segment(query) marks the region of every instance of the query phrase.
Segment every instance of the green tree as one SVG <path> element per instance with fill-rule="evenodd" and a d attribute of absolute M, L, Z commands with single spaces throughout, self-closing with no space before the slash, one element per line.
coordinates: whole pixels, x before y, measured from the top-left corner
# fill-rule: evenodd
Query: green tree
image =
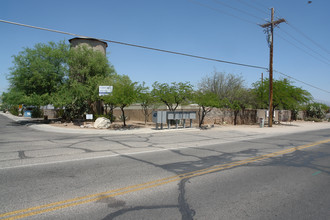
<path fill-rule="evenodd" d="M 64 107 L 64 112 L 62 117 L 67 120 L 70 121 L 74 119 L 83 119 L 84 114 L 85 114 L 90 110 L 88 101 L 89 95 L 87 91 L 86 90 L 86 86 L 74 80 L 69 80 L 66 84 L 62 86 L 60 90 L 55 94 L 52 97 L 52 101 L 55 107 L 61 108 Z"/>
<path fill-rule="evenodd" d="M 193 99 L 195 103 L 199 105 L 200 109 L 199 113 L 200 117 L 199 123 L 199 127 L 201 127 L 204 122 L 205 116 L 214 108 L 220 108 L 221 106 L 218 97 L 215 93 L 208 91 L 204 92 L 200 91 L 196 91 L 198 92 L 195 92 L 194 97 Z"/>
<path fill-rule="evenodd" d="M 114 103 L 116 103 L 119 107 L 120 108 L 122 113 L 121 118 L 122 118 L 124 127 L 126 127 L 126 118 L 124 108 L 130 105 L 136 101 L 139 91 L 139 87 L 137 86 L 137 82 L 132 82 L 130 78 L 126 75 L 121 75 L 116 78 L 113 88 L 113 93 L 112 95 Z"/>
<path fill-rule="evenodd" d="M 237 125 L 237 121 L 239 112 L 242 111 L 243 111 L 249 106 L 253 99 L 253 96 L 251 96 L 251 91 L 248 89 L 244 88 L 240 88 L 240 89 L 236 91 L 235 95 L 231 100 L 225 99 L 223 102 L 225 107 L 231 109 L 234 114 L 234 125 Z"/>
<path fill-rule="evenodd" d="M 290 110 L 295 113 L 304 104 L 312 100 L 312 96 L 308 91 L 298 87 L 293 86 L 291 82 L 287 79 L 282 79 L 278 80 L 273 80 L 273 111 L 275 108 L 282 109 Z M 260 81 L 253 83 L 253 92 L 257 98 L 257 103 L 256 107 L 263 107 L 263 108 L 267 107 L 269 102 L 268 98 L 269 90 L 269 81 L 266 77 L 262 84 Z"/>
<path fill-rule="evenodd" d="M 208 92 L 215 94 L 218 98 L 218 100 L 222 107 L 228 108 L 232 110 L 234 114 L 234 125 L 238 124 L 237 123 L 237 117 L 240 111 L 251 105 L 251 99 L 252 101 L 251 93 L 244 85 L 244 81 L 241 75 L 228 74 L 220 72 L 214 71 L 214 73 L 210 75 L 203 78 L 199 84 L 199 88 L 201 91 Z"/>
<path fill-rule="evenodd" d="M 145 125 L 146 125 L 148 118 L 151 115 L 152 111 L 156 109 L 159 105 L 156 98 L 153 96 L 149 90 L 149 87 L 146 87 L 144 81 L 139 87 L 138 99 L 136 100 L 140 103 L 144 117 Z"/>
<path fill-rule="evenodd" d="M 70 69 L 69 74 L 69 78 L 83 84 L 93 84 L 94 77 L 108 77 L 114 75 L 115 73 L 114 67 L 110 63 L 106 57 L 102 52 L 93 50 L 93 49 L 85 45 L 75 48 L 71 48 L 68 62 Z"/>
<path fill-rule="evenodd" d="M 117 76 L 113 67 L 102 53 L 94 50 L 86 46 L 82 46 L 74 49 L 71 49 L 69 53 L 68 63 L 70 70 L 66 76 L 67 80 L 65 84 L 61 88 L 57 95 L 54 96 L 54 103 L 59 107 L 65 107 L 65 116 L 69 118 L 83 118 L 84 114 L 93 110 L 93 103 L 102 100 L 98 93 L 98 87 L 104 83 L 107 83 Z"/>
<path fill-rule="evenodd" d="M 155 82 L 153 85 L 152 95 L 158 100 L 163 103 L 168 107 L 170 111 L 175 111 L 179 105 L 188 104 L 188 103 L 192 97 L 193 91 L 193 86 L 188 82 L 183 83 L 181 82 L 177 83 L 172 81 L 171 85 L 167 83 L 163 83 Z"/>
<path fill-rule="evenodd" d="M 106 106 L 106 112 L 108 112 L 108 109 L 107 109 L 109 106 L 109 117 L 112 124 L 115 121 L 114 112 L 113 112 L 116 107 L 118 107 L 118 102 L 117 104 L 118 99 L 113 95 L 113 92 L 109 94 L 101 97 L 101 98 Z M 113 86 L 120 76 L 117 75 L 113 77 L 107 77 L 103 79 L 101 77 L 98 85 L 100 86 L 102 85 Z M 97 97 L 98 95 L 98 90 L 96 95 Z"/>
<path fill-rule="evenodd" d="M 58 90 L 64 83 L 65 79 L 64 77 L 68 71 L 67 60 L 68 62 L 69 47 L 63 41 L 58 43 L 50 42 L 47 44 L 37 44 L 32 48 L 26 48 L 17 55 L 13 56 L 14 58 L 13 62 L 14 66 L 10 70 L 9 77 L 8 77 L 10 84 L 10 89 L 7 93 L 13 93 L 7 95 L 6 101 L 17 104 L 27 104 L 27 102 L 32 105 L 45 105 L 50 103 L 50 96 L 58 91 Z M 14 97 L 19 93 L 20 98 Z M 14 99 L 9 100 L 10 98 Z"/>

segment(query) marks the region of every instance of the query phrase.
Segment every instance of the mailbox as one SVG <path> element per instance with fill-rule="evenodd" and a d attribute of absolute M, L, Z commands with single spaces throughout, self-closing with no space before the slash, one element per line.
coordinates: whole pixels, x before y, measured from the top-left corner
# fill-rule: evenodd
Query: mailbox
<path fill-rule="evenodd" d="M 170 120 L 174 120 L 175 118 L 175 112 L 167 112 L 167 119 Z"/>
<path fill-rule="evenodd" d="M 175 120 L 179 120 L 182 119 L 183 113 L 181 112 L 175 112 L 174 117 Z"/>
<path fill-rule="evenodd" d="M 166 115 L 166 111 L 153 111 L 152 116 L 152 121 L 155 123 L 166 123 L 167 121 Z"/>

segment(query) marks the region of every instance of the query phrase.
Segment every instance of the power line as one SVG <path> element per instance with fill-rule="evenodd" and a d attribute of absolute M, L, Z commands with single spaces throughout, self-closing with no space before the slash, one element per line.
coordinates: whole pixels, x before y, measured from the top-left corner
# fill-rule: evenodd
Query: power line
<path fill-rule="evenodd" d="M 218 0 L 213 0 L 218 4 L 220 4 L 224 6 L 232 9 L 245 14 L 252 17 L 256 18 L 260 20 L 265 20 L 262 18 L 258 17 L 255 15 L 245 11 L 232 6 L 222 2 Z"/>
<path fill-rule="evenodd" d="M 321 59 L 313 54 L 302 48 L 298 46 L 284 37 L 277 33 L 275 35 L 277 36 L 288 43 L 300 50 L 314 58 L 319 61 L 325 64 L 330 65 L 330 63 L 326 61 Z"/>
<path fill-rule="evenodd" d="M 309 37 L 301 31 L 295 27 L 291 24 L 287 22 L 288 25 L 297 32 L 299 33 L 307 39 L 313 43 L 318 47 L 327 53 L 330 54 L 330 51 L 323 47 L 318 43 Z"/>
<path fill-rule="evenodd" d="M 268 8 L 268 9 L 271 7 L 264 5 L 264 4 L 254 0 L 253 2 L 258 5 L 262 8 Z M 265 1 L 263 0 L 262 0 L 263 2 Z"/>
<path fill-rule="evenodd" d="M 161 52 L 190 57 L 200 59 L 211 61 L 219 62 L 229 64 L 247 67 L 260 69 L 267 70 L 267 69 L 268 68 L 259 66 L 253 65 L 240 63 L 236 62 L 228 61 L 212 58 L 189 54 L 173 51 L 166 50 L 155 48 L 139 45 L 128 43 L 123 42 L 104 39 L 94 38 L 95 39 L 111 43 L 134 47 L 151 50 Z M 68 35 L 84 38 L 92 38 L 94 37 L 90 37 L 72 33 L 57 30 L 46 28 L 29 25 L 10 21 L 2 20 L 0 18 L 0 22 L 16 25 L 30 28 L 42 30 L 52 32 Z"/>
<path fill-rule="evenodd" d="M 242 4 L 243 4 L 260 12 L 266 15 L 267 15 L 269 14 L 260 8 L 256 7 L 253 5 L 249 3 L 246 2 L 248 1 L 240 0 L 236 0 L 238 1 Z"/>
<path fill-rule="evenodd" d="M 325 60 L 327 60 L 328 63 L 330 60 L 321 54 L 310 47 L 301 41 L 299 40 L 295 37 L 290 34 L 282 29 L 279 29 L 294 40 L 296 41 L 308 49 L 321 57 Z"/>
<path fill-rule="evenodd" d="M 262 69 L 268 71 L 268 68 L 259 66 L 252 65 L 233 62 L 220 60 L 211 58 L 204 57 L 193 55 L 177 52 L 165 50 L 137 45 L 121 42 L 109 40 L 94 38 L 95 39 L 112 43 L 135 47 L 152 50 L 162 52 L 179 55 L 201 59 L 212 61 L 225 63 L 234 65 L 238 65 L 253 68 Z M 39 27 L 10 21 L 0 19 L 0 22 L 20 26 L 36 29 L 63 34 L 68 35 L 84 38 L 92 38 L 85 36 L 81 35 L 52 29 Z M 330 93 L 330 92 L 309 84 L 290 76 L 275 70 L 273 71 L 278 72 L 278 73 L 294 80 L 302 83 L 309 86 L 327 93 Z"/>
<path fill-rule="evenodd" d="M 244 18 L 242 18 L 233 14 L 220 10 L 219 9 L 208 5 L 194 0 L 187 0 L 189 1 L 200 6 L 213 10 L 222 14 L 226 14 L 224 15 L 230 16 L 245 22 L 255 25 L 256 23 L 251 21 Z"/>
<path fill-rule="evenodd" d="M 315 45 L 320 49 L 327 53 L 328 54 L 330 54 L 330 51 L 325 48 L 315 41 L 305 34 L 300 30 L 292 25 L 290 22 L 286 21 L 286 24 L 291 28 L 300 34 L 305 38 L 311 42 Z M 303 45 L 307 48 L 311 50 L 315 53 L 322 57 L 326 60 L 329 61 L 329 59 L 327 58 L 315 51 L 305 44 L 298 40 L 294 37 L 289 34 L 283 30 L 282 31 L 284 32 L 292 38 L 298 42 Z M 279 15 L 281 14 L 279 13 L 278 13 Z"/>
<path fill-rule="evenodd" d="M 325 90 L 321 88 L 315 86 L 308 83 L 307 83 L 295 78 L 281 72 L 274 70 L 274 72 L 278 73 L 293 80 L 301 83 L 311 87 L 318 90 L 325 92 L 330 94 L 330 91 Z"/>

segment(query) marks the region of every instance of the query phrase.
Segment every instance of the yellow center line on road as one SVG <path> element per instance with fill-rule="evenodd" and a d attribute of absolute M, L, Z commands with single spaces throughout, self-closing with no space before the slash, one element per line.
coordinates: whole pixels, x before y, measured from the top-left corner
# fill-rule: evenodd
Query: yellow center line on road
<path fill-rule="evenodd" d="M 330 142 L 330 138 L 326 140 L 320 141 L 283 150 L 276 152 L 258 156 L 246 159 L 225 164 L 213 166 L 211 167 L 177 175 L 148 182 L 117 189 L 95 194 L 88 195 L 62 201 L 56 202 L 34 207 L 14 211 L 0 214 L 0 218 L 3 220 L 13 220 L 48 212 L 75 206 L 92 202 L 101 200 L 106 198 L 118 196 L 146 189 L 152 188 L 170 183 L 184 179 L 198 176 L 223 170 L 266 159 L 268 158 L 286 154 L 299 150 Z"/>

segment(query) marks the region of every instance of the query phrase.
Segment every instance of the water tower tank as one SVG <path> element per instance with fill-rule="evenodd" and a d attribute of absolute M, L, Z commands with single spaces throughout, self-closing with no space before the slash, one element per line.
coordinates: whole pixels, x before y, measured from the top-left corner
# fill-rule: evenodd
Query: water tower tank
<path fill-rule="evenodd" d="M 93 50 L 102 52 L 105 56 L 106 54 L 106 49 L 108 46 L 109 45 L 105 42 L 101 41 L 97 39 L 91 38 L 80 38 L 76 37 L 78 38 L 73 38 L 69 40 L 72 49 L 79 46 L 86 45 L 89 47 L 93 48 Z"/>

